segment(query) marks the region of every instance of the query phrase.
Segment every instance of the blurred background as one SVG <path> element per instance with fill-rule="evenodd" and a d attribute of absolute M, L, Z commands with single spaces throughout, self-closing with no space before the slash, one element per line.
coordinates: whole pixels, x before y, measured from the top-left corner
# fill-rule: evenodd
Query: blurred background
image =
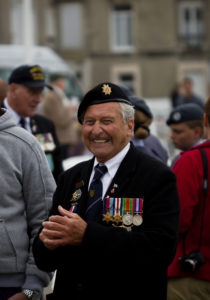
<path fill-rule="evenodd" d="M 169 151 L 173 151 L 168 138 L 168 128 L 164 123 L 172 107 L 172 91 L 176 90 L 180 82 L 186 77 L 192 78 L 194 82 L 194 91 L 206 101 L 209 94 L 210 80 L 210 0 L 73 0 L 0 0 L 0 78 L 7 79 L 12 69 L 17 66 L 24 63 L 38 63 L 43 67 L 47 75 L 54 73 L 65 74 L 67 79 L 66 94 L 73 101 L 80 101 L 83 94 L 91 87 L 102 81 L 109 81 L 126 86 L 137 96 L 146 100 L 154 115 L 152 130 L 162 141 Z"/>

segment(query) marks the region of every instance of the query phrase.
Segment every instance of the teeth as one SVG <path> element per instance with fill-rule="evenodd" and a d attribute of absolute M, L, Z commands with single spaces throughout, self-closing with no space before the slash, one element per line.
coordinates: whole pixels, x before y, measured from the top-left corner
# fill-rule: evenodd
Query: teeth
<path fill-rule="evenodd" d="M 94 140 L 94 142 L 99 143 L 103 143 L 107 141 L 105 140 Z"/>

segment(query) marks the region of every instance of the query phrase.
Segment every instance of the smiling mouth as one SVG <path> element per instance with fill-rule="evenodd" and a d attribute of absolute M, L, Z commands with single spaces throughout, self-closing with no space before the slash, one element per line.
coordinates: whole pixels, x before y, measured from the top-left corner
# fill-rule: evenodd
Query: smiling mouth
<path fill-rule="evenodd" d="M 100 139 L 93 139 L 92 141 L 95 143 L 101 144 L 99 143 L 104 143 L 108 142 L 108 140 L 102 139 L 98 140 Z"/>

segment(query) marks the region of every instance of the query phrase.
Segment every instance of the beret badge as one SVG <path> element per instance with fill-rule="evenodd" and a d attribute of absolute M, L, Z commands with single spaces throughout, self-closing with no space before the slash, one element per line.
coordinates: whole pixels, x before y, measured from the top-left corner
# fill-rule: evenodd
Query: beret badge
<path fill-rule="evenodd" d="M 102 87 L 102 92 L 106 95 L 110 95 L 112 92 L 111 88 L 108 84 L 104 84 Z"/>
<path fill-rule="evenodd" d="M 174 121 L 178 121 L 181 120 L 181 114 L 179 112 L 175 112 L 172 117 Z"/>

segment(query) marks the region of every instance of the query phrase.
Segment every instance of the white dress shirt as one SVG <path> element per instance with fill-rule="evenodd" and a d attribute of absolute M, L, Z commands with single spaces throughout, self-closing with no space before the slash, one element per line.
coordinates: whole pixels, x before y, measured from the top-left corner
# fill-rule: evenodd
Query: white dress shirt
<path fill-rule="evenodd" d="M 128 143 L 120 152 L 109 160 L 104 163 L 106 166 L 108 170 L 105 174 L 101 179 L 103 187 L 102 199 L 103 198 L 104 198 L 106 192 L 119 167 L 122 161 L 126 155 L 130 148 L 130 143 Z M 96 158 L 95 158 L 93 167 L 90 178 L 89 183 L 89 187 L 94 175 L 94 167 L 98 164 L 102 164 L 98 162 Z"/>
<path fill-rule="evenodd" d="M 16 124 L 17 125 L 20 127 L 23 127 L 20 124 L 20 120 L 21 118 L 17 112 L 11 108 L 11 107 L 8 103 L 7 97 L 5 100 L 4 98 L 4 105 L 8 110 L 12 116 L 12 117 Z M 25 129 L 31 133 L 32 133 L 31 127 L 30 124 L 30 117 L 25 117 L 24 120 L 25 120 L 25 124 L 26 128 Z"/>

